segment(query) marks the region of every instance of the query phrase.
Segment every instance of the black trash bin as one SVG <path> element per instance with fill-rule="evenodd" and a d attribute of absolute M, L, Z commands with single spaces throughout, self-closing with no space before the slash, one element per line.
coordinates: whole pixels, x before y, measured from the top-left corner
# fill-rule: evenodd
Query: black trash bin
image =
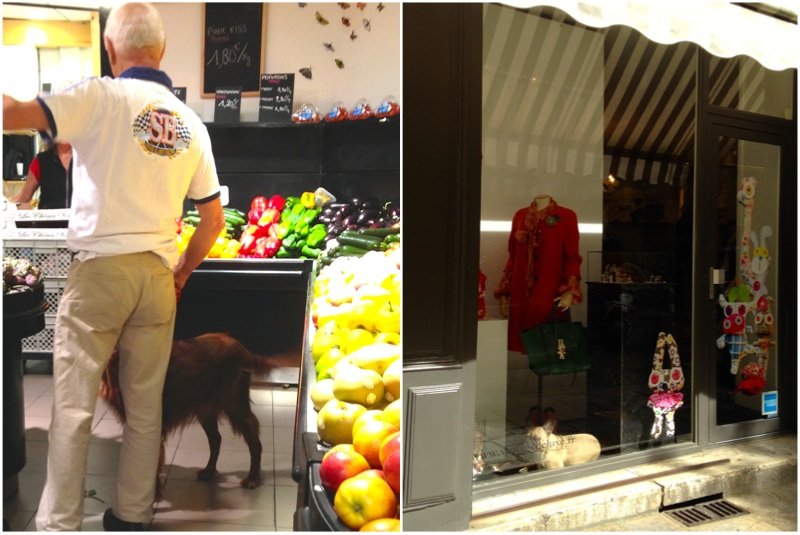
<path fill-rule="evenodd" d="M 44 329 L 44 286 L 40 281 L 32 291 L 4 294 L 3 299 L 3 474 L 4 481 L 3 488 L 4 500 L 14 496 L 18 490 L 17 475 L 26 464 L 22 347 L 22 339 L 37 333 Z"/>

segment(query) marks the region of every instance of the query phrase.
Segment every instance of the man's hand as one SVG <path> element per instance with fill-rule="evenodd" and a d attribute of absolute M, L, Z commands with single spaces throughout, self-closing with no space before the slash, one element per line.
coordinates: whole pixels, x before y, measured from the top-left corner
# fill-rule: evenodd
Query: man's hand
<path fill-rule="evenodd" d="M 176 294 L 178 296 L 192 272 L 204 259 L 214 244 L 221 230 L 225 228 L 224 214 L 219 198 L 211 201 L 196 205 L 201 221 L 190 239 L 186 250 L 179 260 L 174 270 Z"/>

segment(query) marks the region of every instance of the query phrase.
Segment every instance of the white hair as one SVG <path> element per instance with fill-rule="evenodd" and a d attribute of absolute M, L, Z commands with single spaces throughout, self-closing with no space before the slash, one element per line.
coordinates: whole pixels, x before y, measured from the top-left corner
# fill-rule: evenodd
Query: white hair
<path fill-rule="evenodd" d="M 128 3 L 113 8 L 108 17 L 104 34 L 111 42 L 119 53 L 123 54 L 146 51 L 152 54 L 159 54 L 163 47 L 165 37 L 161 17 L 155 7 L 148 3 Z"/>

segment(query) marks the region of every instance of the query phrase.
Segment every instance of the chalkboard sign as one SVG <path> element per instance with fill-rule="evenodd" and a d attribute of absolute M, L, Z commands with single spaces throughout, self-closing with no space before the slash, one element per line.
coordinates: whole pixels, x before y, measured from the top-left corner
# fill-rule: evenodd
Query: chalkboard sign
<path fill-rule="evenodd" d="M 286 74 L 261 74 L 261 80 L 259 102 L 259 122 L 291 122 L 291 118 L 293 102 L 294 73 L 288 73 Z"/>
<path fill-rule="evenodd" d="M 172 90 L 173 93 L 181 102 L 186 103 L 187 89 L 186 87 L 173 87 Z"/>
<path fill-rule="evenodd" d="M 238 123 L 240 118 L 241 100 L 241 88 L 237 87 L 219 87 L 215 93 L 215 104 L 214 123 Z"/>
<path fill-rule="evenodd" d="M 264 8 L 262 3 L 220 3 L 204 3 L 203 33 L 203 97 L 215 96 L 217 87 L 230 86 L 241 86 L 243 95 L 255 97 L 258 93 L 265 39 Z"/>

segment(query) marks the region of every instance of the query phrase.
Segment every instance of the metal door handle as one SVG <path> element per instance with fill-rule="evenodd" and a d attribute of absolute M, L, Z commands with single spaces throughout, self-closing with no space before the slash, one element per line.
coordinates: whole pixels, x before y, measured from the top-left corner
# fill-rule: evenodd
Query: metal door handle
<path fill-rule="evenodd" d="M 715 295 L 715 285 L 723 284 L 726 282 L 725 278 L 726 274 L 724 268 L 717 268 L 709 267 L 709 299 L 714 299 Z"/>

